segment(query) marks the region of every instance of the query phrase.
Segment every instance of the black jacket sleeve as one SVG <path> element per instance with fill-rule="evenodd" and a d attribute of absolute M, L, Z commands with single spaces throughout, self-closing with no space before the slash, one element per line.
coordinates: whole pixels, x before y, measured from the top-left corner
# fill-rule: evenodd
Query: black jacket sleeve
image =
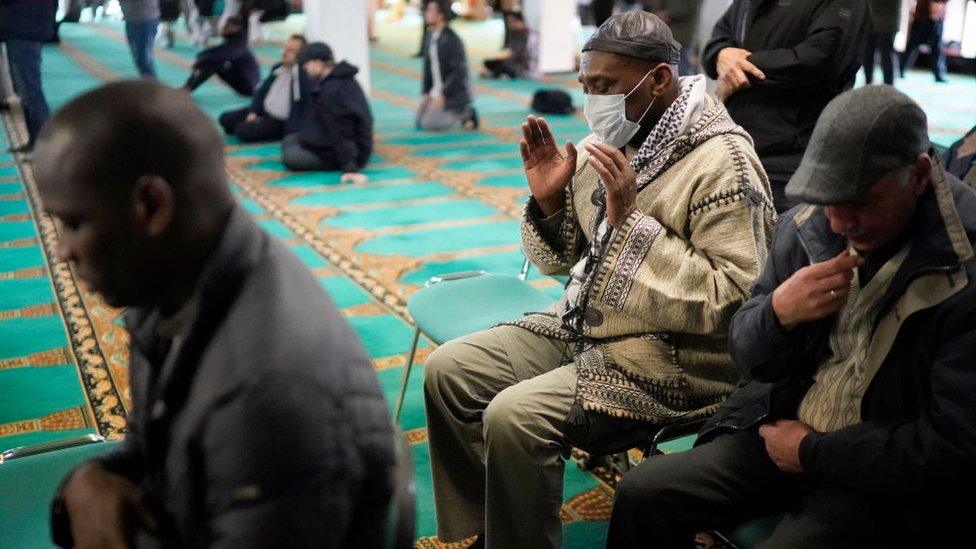
<path fill-rule="evenodd" d="M 972 466 L 976 450 L 976 405 L 973 400 L 976 390 L 976 369 L 973 364 L 976 353 L 976 323 L 970 313 L 967 327 L 941 345 L 931 368 L 931 400 L 923 408 L 918 417 L 900 420 L 862 422 L 833 432 L 808 435 L 801 444 L 799 457 L 805 473 L 822 478 L 830 482 L 868 493 L 917 492 L 960 485 L 966 481 L 973 482 Z"/>
<path fill-rule="evenodd" d="M 734 315 L 729 330 L 729 351 L 734 362 L 743 374 L 751 379 L 762 382 L 774 382 L 786 379 L 800 359 L 804 357 L 811 334 L 818 328 L 816 324 L 802 325 L 788 331 L 780 325 L 772 306 L 772 295 L 775 289 L 795 272 L 808 264 L 797 240 L 795 223 L 785 215 L 777 225 L 770 254 L 753 289 L 752 296 Z"/>
<path fill-rule="evenodd" d="M 741 10 L 741 2 L 736 0 L 716 23 L 713 29 L 712 35 L 702 52 L 702 65 L 709 78 L 717 79 L 717 58 L 722 49 L 729 47 L 738 47 L 739 43 L 735 36 L 735 21 Z"/>
<path fill-rule="evenodd" d="M 468 66 L 463 43 L 457 33 L 445 31 L 444 39 L 439 50 L 441 70 L 443 82 L 443 96 L 447 98 L 466 93 L 467 77 Z"/>
<path fill-rule="evenodd" d="M 859 66 L 863 48 L 863 37 L 869 25 L 867 3 L 862 0 L 832 0 L 825 3 L 815 14 L 808 27 L 806 38 L 794 47 L 753 52 L 747 59 L 764 72 L 766 80 L 758 80 L 750 77 L 753 86 L 772 89 L 800 91 L 821 88 L 826 84 L 838 92 L 843 91 L 844 84 Z"/>
<path fill-rule="evenodd" d="M 359 137 L 364 127 L 370 124 L 371 119 L 366 100 L 362 90 L 355 81 L 351 79 L 344 83 L 342 91 L 336 94 L 334 99 L 326 108 L 331 110 L 331 118 L 335 123 L 332 127 L 336 133 L 334 141 L 336 160 L 342 171 L 346 173 L 359 171 L 358 152 Z M 323 122 L 324 127 L 329 127 L 328 122 Z"/>
<path fill-rule="evenodd" d="M 262 115 L 265 113 L 263 105 L 268 92 L 275 79 L 275 71 L 281 66 L 280 62 L 272 67 L 268 76 L 255 90 L 249 109 L 250 112 L 258 115 Z"/>

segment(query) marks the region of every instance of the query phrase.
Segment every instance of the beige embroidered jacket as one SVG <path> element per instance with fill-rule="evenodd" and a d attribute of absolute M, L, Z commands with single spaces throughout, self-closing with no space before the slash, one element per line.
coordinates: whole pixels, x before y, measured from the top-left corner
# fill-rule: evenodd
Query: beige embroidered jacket
<path fill-rule="evenodd" d="M 747 133 L 733 122 L 723 106 L 709 97 L 700 119 L 676 139 L 638 175 L 637 209 L 611 237 L 604 260 L 594 271 L 584 315 L 584 336 L 589 344 L 574 356 L 578 371 L 577 403 L 584 409 L 659 423 L 678 417 L 690 418 L 707 416 L 732 391 L 739 377 L 726 351 L 727 328 L 733 314 L 747 298 L 765 260 L 775 218 L 768 181 Z M 586 154 L 581 146 L 576 172 L 567 190 L 565 209 L 545 220 L 530 198 L 521 226 L 524 252 L 544 274 L 566 274 L 587 251 L 596 226 L 599 205 L 598 174 L 586 163 Z M 569 339 L 558 315 L 559 302 L 548 311 L 524 317 L 511 323 L 550 337 Z"/>

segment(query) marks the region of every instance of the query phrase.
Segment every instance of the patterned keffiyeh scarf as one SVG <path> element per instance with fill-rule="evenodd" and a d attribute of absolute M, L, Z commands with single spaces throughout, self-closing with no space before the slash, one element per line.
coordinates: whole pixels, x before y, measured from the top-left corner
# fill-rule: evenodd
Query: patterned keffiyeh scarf
<path fill-rule="evenodd" d="M 681 91 L 676 99 L 663 114 L 630 162 L 637 176 L 638 192 L 658 176 L 659 170 L 650 168 L 663 166 L 666 159 L 660 155 L 675 138 L 679 136 L 697 120 L 704 109 L 707 95 L 704 75 L 680 78 Z M 600 210 L 594 221 L 593 237 L 587 254 L 572 268 L 566 290 L 559 306 L 563 327 L 576 336 L 582 334 L 583 314 L 586 308 L 586 299 L 596 266 L 600 264 L 613 231 L 606 216 L 605 186 L 601 180 L 599 187 L 601 198 Z"/>

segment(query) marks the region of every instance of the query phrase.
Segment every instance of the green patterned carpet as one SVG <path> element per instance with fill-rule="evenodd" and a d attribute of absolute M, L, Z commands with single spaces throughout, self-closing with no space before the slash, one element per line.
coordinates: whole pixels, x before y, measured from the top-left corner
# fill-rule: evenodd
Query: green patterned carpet
<path fill-rule="evenodd" d="M 409 56 L 416 48 L 419 32 L 415 19 L 380 25 L 380 43 L 372 48 L 372 107 L 376 121 L 377 153 L 366 172 L 371 180 L 362 186 L 340 185 L 336 173 L 287 174 L 279 162 L 279 146 L 227 144 L 227 171 L 240 201 L 268 232 L 286 241 L 313 272 L 352 324 L 371 356 L 392 408 L 413 332 L 405 307 L 406 298 L 434 274 L 475 269 L 515 274 L 521 265 L 517 217 L 527 192 L 517 151 L 518 126 L 525 117 L 531 94 L 541 86 L 563 86 L 580 102 L 582 95 L 570 74 L 539 81 L 474 81 L 483 127 L 480 132 L 424 133 L 414 130 L 412 108 L 419 93 L 420 61 Z M 30 172 L 21 173 L 9 155 L 0 155 L 0 449 L 94 430 L 113 438 L 122 434 L 127 395 L 125 335 L 118 323 L 118 314 L 76 287 L 73 274 L 50 257 L 54 229 L 32 209 Z M 44 88 L 53 108 L 103 81 L 136 75 L 118 23 L 62 25 L 62 45 L 44 48 Z M 934 141 L 946 146 L 976 122 L 976 107 L 971 100 L 976 80 L 953 75 L 949 85 L 935 86 L 925 73 L 913 73 L 898 85 L 927 106 Z M 602 546 L 611 499 L 609 487 L 598 478 L 571 465 L 566 468 L 564 547 Z M 418 481 L 418 545 L 436 545 L 419 367 L 413 374 L 401 423 L 413 443 Z M 501 46 L 501 27 L 494 22 L 456 24 L 469 46 L 472 66 Z M 184 43 L 156 54 L 160 79 L 174 86 L 183 83 L 196 50 Z M 215 79 L 194 92 L 194 99 L 212 116 L 247 103 Z M 550 118 L 560 139 L 579 139 L 588 132 L 579 115 Z M 555 298 L 561 291 L 556 281 L 533 273 L 530 280 Z M 270 44 L 256 49 L 265 67 L 276 61 L 280 47 Z M 8 133 L 23 132 L 21 123 L 5 118 Z M 425 343 L 419 361 L 430 350 Z"/>

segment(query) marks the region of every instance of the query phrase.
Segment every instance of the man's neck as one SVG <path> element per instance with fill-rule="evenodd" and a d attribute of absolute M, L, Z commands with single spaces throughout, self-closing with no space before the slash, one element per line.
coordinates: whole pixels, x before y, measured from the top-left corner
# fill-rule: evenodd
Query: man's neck
<path fill-rule="evenodd" d="M 438 24 L 431 26 L 431 32 L 434 33 L 441 33 L 446 27 L 446 23 L 443 23 L 443 22 Z"/>

